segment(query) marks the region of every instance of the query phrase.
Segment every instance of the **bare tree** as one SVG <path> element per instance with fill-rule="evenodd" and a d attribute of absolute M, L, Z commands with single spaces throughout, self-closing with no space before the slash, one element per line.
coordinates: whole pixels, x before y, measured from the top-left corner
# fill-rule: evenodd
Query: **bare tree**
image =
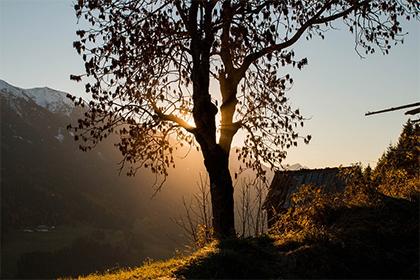
<path fill-rule="evenodd" d="M 377 49 L 386 54 L 394 43 L 402 42 L 403 32 L 400 19 L 419 19 L 419 2 L 415 0 L 257 0 L 78 0 L 75 6 L 76 15 L 87 22 L 88 27 L 77 32 L 81 39 L 73 44 L 85 62 L 85 75 L 72 75 L 72 79 L 79 81 L 86 76 L 86 91 L 92 97 L 89 101 L 75 100 L 76 104 L 89 107 L 84 118 L 75 126 L 76 136 L 86 142 L 80 147 L 85 150 L 92 148 L 105 137 L 114 132 L 120 135 L 118 146 L 123 155 L 122 166 L 127 165 L 132 176 L 138 168 L 145 167 L 165 178 L 168 174 L 167 169 L 175 166 L 172 154 L 177 147 L 169 139 L 176 139 L 179 144 L 197 145 L 201 150 L 210 180 L 213 222 L 216 238 L 235 236 L 233 188 L 228 162 L 232 140 L 240 129 L 246 132 L 244 143 L 238 154 L 245 167 L 254 169 L 260 177 L 264 176 L 263 162 L 276 169 L 285 155 L 285 149 L 297 143 L 298 135 L 295 128 L 304 121 L 299 111 L 288 106 L 285 91 L 294 83 L 289 74 L 279 72 L 283 66 L 291 65 L 300 69 L 307 64 L 307 58 L 297 59 L 292 48 L 301 38 L 324 37 L 325 33 L 334 29 L 333 23 L 341 20 L 355 36 L 356 48 L 359 53 L 372 53 Z M 211 92 L 209 86 L 212 78 L 219 84 L 219 92 Z M 220 124 L 215 122 L 220 116 Z"/>
<path fill-rule="evenodd" d="M 210 194 L 208 180 L 200 174 L 199 180 L 197 184 L 198 192 L 193 195 L 191 200 L 188 204 L 184 197 L 182 201 L 184 209 L 185 215 L 173 220 L 184 232 L 185 235 L 195 247 L 201 247 L 208 243 L 212 238 L 211 211 Z"/>
<path fill-rule="evenodd" d="M 240 182 L 236 188 L 239 188 L 240 194 L 239 202 L 237 206 L 237 215 L 239 219 L 239 227 L 240 229 L 238 233 L 242 236 L 259 236 L 267 232 L 266 213 L 263 208 L 263 204 L 267 193 L 267 185 L 261 180 L 247 177 L 240 180 Z"/>
<path fill-rule="evenodd" d="M 182 203 L 185 212 L 177 218 L 172 219 L 182 230 L 191 243 L 197 248 L 201 248 L 212 240 L 211 210 L 211 205 L 208 178 L 203 177 L 201 173 L 197 185 L 197 193 L 194 193 L 189 201 L 183 198 Z M 261 180 L 244 176 L 235 181 L 235 189 L 239 189 L 239 199 L 236 211 L 236 217 L 238 217 L 238 234 L 243 237 L 254 236 L 259 236 L 267 232 L 266 214 L 263 209 L 263 205 L 267 192 L 267 187 Z"/>

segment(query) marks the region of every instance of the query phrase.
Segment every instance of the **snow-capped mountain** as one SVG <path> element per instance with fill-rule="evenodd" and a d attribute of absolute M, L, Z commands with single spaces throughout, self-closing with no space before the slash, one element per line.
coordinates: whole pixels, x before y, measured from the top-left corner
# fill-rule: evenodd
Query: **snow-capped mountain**
<path fill-rule="evenodd" d="M 68 116 L 70 115 L 74 108 L 72 101 L 66 97 L 67 93 L 46 87 L 39 88 L 23 89 L 12 85 L 0 79 L 0 94 L 8 99 L 11 104 L 10 105 L 21 115 L 21 109 L 17 101 L 21 101 L 24 100 L 28 102 L 34 102 L 38 105 L 48 110 L 53 113 L 62 113 Z"/>
<path fill-rule="evenodd" d="M 46 87 L 41 88 L 23 89 L 12 85 L 0 79 L 0 100 L 2 111 L 1 113 L 2 121 L 6 127 L 2 132 L 13 137 L 18 141 L 26 141 L 32 143 L 40 141 L 45 143 L 51 141 L 50 147 L 54 147 L 57 144 L 72 140 L 73 134 L 66 130 L 66 126 L 77 118 L 78 111 L 74 106 L 71 100 L 66 97 L 67 93 Z"/>
<path fill-rule="evenodd" d="M 292 171 L 296 170 L 307 169 L 309 168 L 298 163 L 297 163 L 290 165 L 291 164 L 287 164 L 283 166 L 283 169 L 286 170 L 294 170 Z"/>

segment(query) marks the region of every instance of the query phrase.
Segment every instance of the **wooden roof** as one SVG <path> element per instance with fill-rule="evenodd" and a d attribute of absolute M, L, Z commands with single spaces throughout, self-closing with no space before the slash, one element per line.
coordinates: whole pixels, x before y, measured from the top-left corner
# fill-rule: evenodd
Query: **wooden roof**
<path fill-rule="evenodd" d="M 305 169 L 289 171 L 278 171 L 276 172 L 269 189 L 264 205 L 265 208 L 273 208 L 279 210 L 288 208 L 290 205 L 290 201 L 291 195 L 297 191 L 302 185 L 310 184 L 322 188 L 328 192 L 336 192 L 343 191 L 345 187 L 345 182 L 339 175 L 341 168 L 325 168 L 323 169 Z"/>

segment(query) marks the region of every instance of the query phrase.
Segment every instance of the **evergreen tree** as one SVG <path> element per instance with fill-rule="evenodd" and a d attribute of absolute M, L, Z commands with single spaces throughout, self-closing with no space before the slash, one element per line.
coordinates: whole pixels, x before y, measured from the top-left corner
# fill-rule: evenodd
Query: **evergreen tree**
<path fill-rule="evenodd" d="M 373 173 L 373 179 L 379 190 L 389 195 L 401 197 L 409 197 L 420 192 L 420 126 L 409 120 L 404 126 L 402 132 L 396 145 L 391 145 L 378 161 L 378 163 Z"/>

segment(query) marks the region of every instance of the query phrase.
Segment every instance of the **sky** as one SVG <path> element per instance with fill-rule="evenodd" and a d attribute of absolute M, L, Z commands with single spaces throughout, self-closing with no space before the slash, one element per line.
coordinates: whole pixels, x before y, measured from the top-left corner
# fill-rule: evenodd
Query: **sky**
<path fill-rule="evenodd" d="M 301 71 L 292 71 L 294 86 L 287 94 L 294 108 L 298 108 L 307 119 L 305 127 L 298 132 L 304 135 L 309 134 L 313 137 L 309 145 L 299 143 L 298 147 L 290 149 L 284 163 L 292 164 L 299 163 L 310 168 L 330 167 L 358 163 L 374 166 L 377 160 L 390 144 L 396 142 L 404 124 L 408 119 L 403 110 L 365 117 L 365 112 L 388 108 L 420 101 L 420 22 L 410 22 L 403 25 L 409 33 L 405 38 L 405 43 L 392 49 L 390 55 L 385 56 L 379 53 L 361 59 L 354 49 L 354 39 L 351 34 L 343 30 L 328 32 L 325 40 L 316 39 L 309 41 L 304 40 L 294 48 L 297 57 L 307 57 L 310 63 Z M 83 61 L 73 48 L 71 43 L 77 39 L 75 31 L 79 29 L 71 0 L 0 0 L 0 78 L 13 85 L 24 88 L 41 87 L 45 86 L 83 96 L 83 84 L 70 81 L 69 75 L 83 73 Z M 241 145 L 241 136 L 235 138 L 234 145 Z"/>

